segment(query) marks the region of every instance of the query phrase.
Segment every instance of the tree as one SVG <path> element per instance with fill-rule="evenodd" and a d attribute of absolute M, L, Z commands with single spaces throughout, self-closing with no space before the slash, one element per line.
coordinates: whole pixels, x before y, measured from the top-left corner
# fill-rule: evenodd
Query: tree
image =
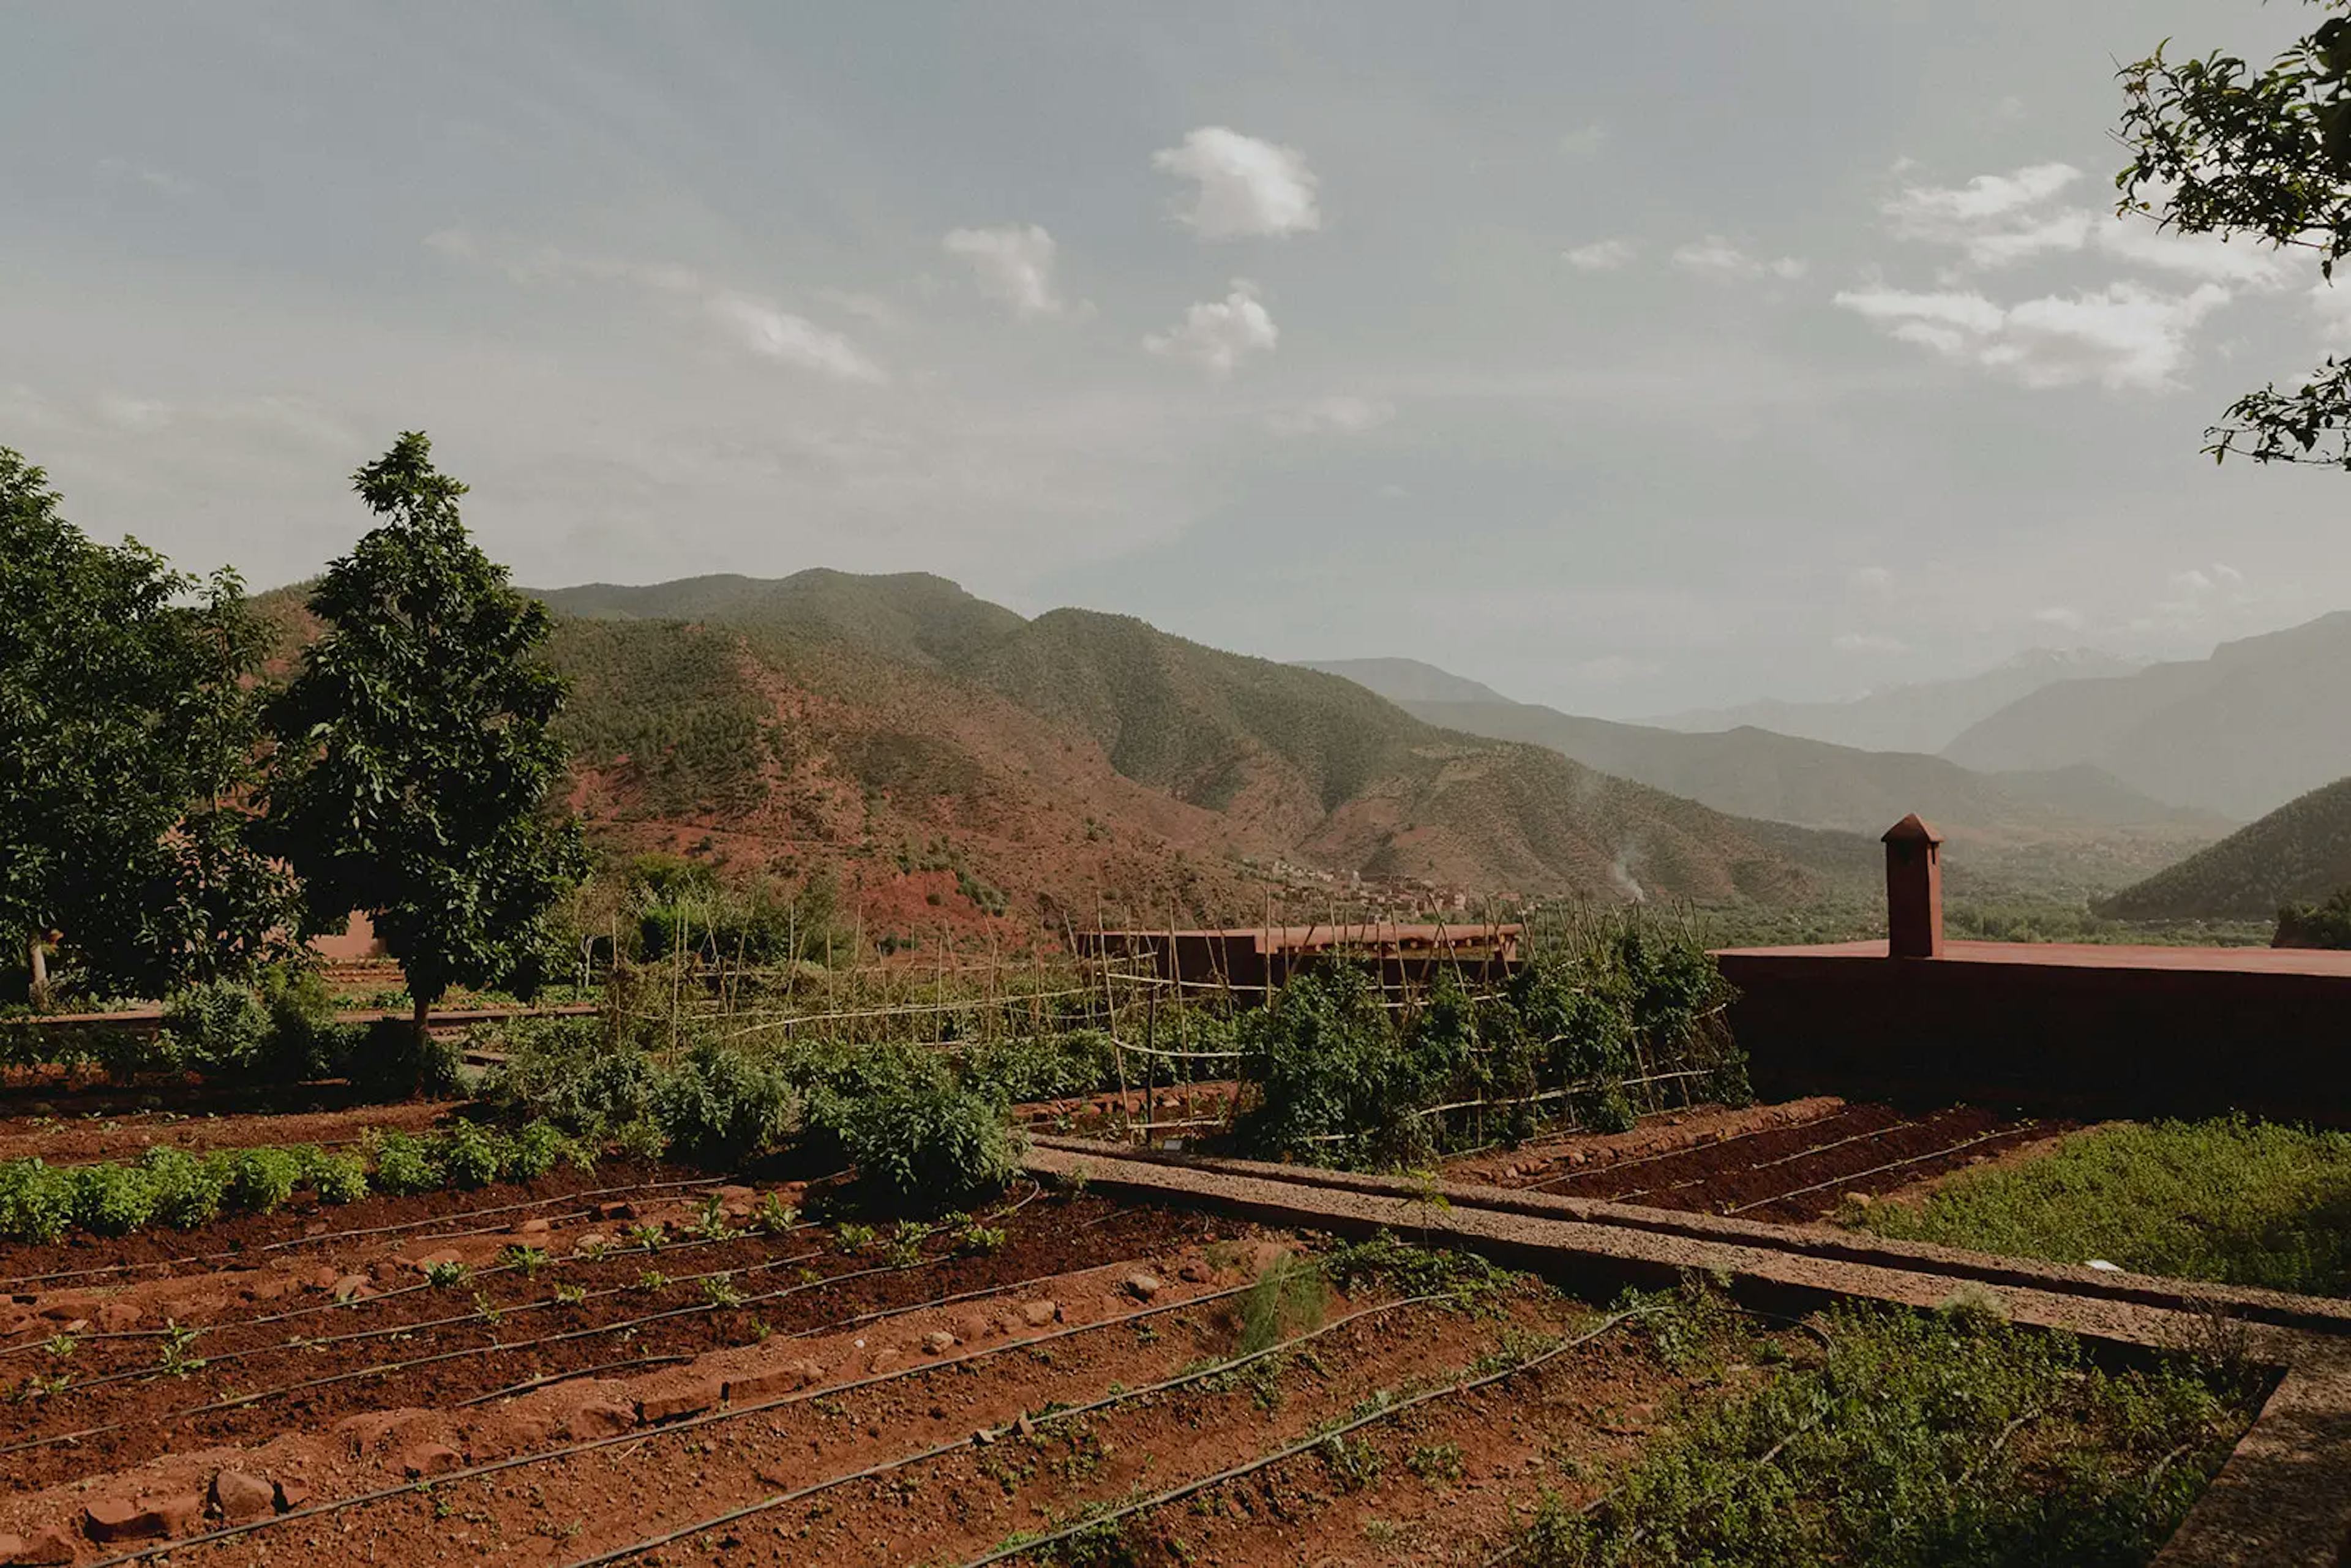
<path fill-rule="evenodd" d="M 551 627 L 546 606 L 510 588 L 506 571 L 473 544 L 458 516 L 465 486 L 434 468 L 425 434 L 410 432 L 353 476 L 356 492 L 382 521 L 324 573 L 307 602 L 324 627 L 268 714 L 281 749 L 267 795 L 270 840 L 302 875 L 310 929 L 339 929 L 353 910 L 364 910 L 407 976 L 420 1037 L 434 1004 L 455 984 L 536 989 L 549 961 L 551 911 L 586 870 L 579 824 L 558 802 L 567 774 L 565 750 L 549 729 L 562 703 L 563 683 L 538 655 Z"/>
<path fill-rule="evenodd" d="M 193 981 L 244 972 L 285 950 L 291 904 L 290 878 L 263 859 L 253 844 L 247 797 L 260 740 L 252 685 L 262 643 L 235 573 L 222 571 L 202 584 L 133 541 L 100 546 L 67 521 L 42 470 L 0 447 L 0 935 L 27 956 L 33 994 L 46 1001 L 45 951 L 57 933 L 95 992 L 154 995 Z"/>
<path fill-rule="evenodd" d="M 2260 71 L 2223 52 L 2174 63 L 2162 47 L 2120 72 L 2126 101 L 2119 135 L 2134 157 L 2116 177 L 2121 213 L 2153 217 L 2163 228 L 2307 250 L 2330 283 L 2337 262 L 2351 252 L 2351 0 L 2312 0 L 2330 15 Z M 2296 387 L 2283 390 L 2275 382 L 2236 400 L 2208 432 L 2208 450 L 2218 461 L 2235 452 L 2262 462 L 2315 463 L 2351 468 L 2351 358 L 2329 357 Z"/>

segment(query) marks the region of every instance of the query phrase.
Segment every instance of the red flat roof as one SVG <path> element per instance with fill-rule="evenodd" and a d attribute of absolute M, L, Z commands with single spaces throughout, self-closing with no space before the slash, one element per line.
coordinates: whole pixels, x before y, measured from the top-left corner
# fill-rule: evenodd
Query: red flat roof
<path fill-rule="evenodd" d="M 2324 949 L 1971 942 L 1948 941 L 1939 959 L 1904 961 L 1908 963 L 1962 962 L 2065 967 L 2297 975 L 2351 978 L 2351 951 Z M 1720 949 L 1717 957 L 1887 958 L 1887 942 L 1874 940 L 1830 945 Z"/>

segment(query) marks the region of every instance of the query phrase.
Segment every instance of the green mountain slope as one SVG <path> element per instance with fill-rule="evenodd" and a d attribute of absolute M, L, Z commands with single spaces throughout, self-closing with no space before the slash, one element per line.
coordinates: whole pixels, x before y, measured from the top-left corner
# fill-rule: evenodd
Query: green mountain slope
<path fill-rule="evenodd" d="M 2284 904 L 2316 902 L 2351 884 L 2351 778 L 2306 793 L 2191 857 L 2099 903 L 2098 914 L 2126 919 L 2268 919 Z"/>
<path fill-rule="evenodd" d="M 1064 609 L 1028 621 L 935 578 L 819 572 L 770 582 L 717 577 L 631 590 L 599 586 L 543 594 L 567 620 L 559 656 L 580 684 L 574 733 L 616 786 L 644 796 L 672 779 L 666 807 L 698 790 L 701 814 L 751 821 L 721 760 L 730 734 L 775 799 L 763 811 L 824 824 L 846 790 L 904 822 L 998 833 L 1029 849 L 1017 880 L 1050 881 L 1059 834 L 1083 817 L 1092 833 L 1198 856 L 1270 855 L 1331 870 L 1476 890 L 1791 900 L 1810 896 L 1852 865 L 1851 845 L 1810 858 L 1762 841 L 1753 826 L 1691 801 L 1582 766 L 1549 749 L 1451 732 L 1419 720 L 1350 680 L 1194 644 L 1131 618 Z M 679 662 L 675 681 L 659 674 L 664 659 Z"/>

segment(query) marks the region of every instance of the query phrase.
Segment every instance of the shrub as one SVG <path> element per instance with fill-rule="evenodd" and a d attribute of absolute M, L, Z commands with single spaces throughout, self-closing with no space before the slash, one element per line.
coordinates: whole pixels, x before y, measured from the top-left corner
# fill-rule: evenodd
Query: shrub
<path fill-rule="evenodd" d="M 154 1214 L 157 1198 L 144 1170 L 109 1162 L 76 1167 L 68 1173 L 71 1192 L 71 1212 L 74 1222 L 95 1234 L 122 1236 L 146 1224 Z"/>
<path fill-rule="evenodd" d="M 74 1197 L 66 1173 L 50 1168 L 37 1158 L 0 1162 L 0 1233 L 18 1240 L 46 1243 L 56 1241 L 74 1220 Z"/>
<path fill-rule="evenodd" d="M 505 1173 L 508 1179 L 533 1180 L 567 1160 L 582 1169 L 592 1168 L 593 1151 L 567 1136 L 562 1130 L 549 1121 L 535 1121 L 520 1128 L 508 1142 Z"/>
<path fill-rule="evenodd" d="M 2282 948 L 2351 948 L 2351 888 L 2338 891 L 2318 904 L 2289 904 L 2279 909 L 2272 946 Z"/>
<path fill-rule="evenodd" d="M 425 1141 L 395 1131 L 376 1135 L 371 1141 L 374 1169 L 373 1183 L 379 1191 L 396 1196 L 417 1194 L 435 1190 L 444 1185 L 444 1173 L 435 1147 Z"/>
<path fill-rule="evenodd" d="M 705 1163 L 728 1164 L 773 1146 L 799 1127 L 800 1099 L 778 1067 L 754 1060 L 749 1054 L 731 1046 L 705 1040 L 695 1046 L 678 1065 L 660 1077 L 653 1092 L 653 1113 L 672 1153 Z"/>
<path fill-rule="evenodd" d="M 486 1087 L 485 1097 L 506 1113 L 544 1117 L 572 1132 L 590 1134 L 633 1121 L 650 1113 L 656 1076 L 651 1059 L 634 1045 L 610 1038 L 596 1019 L 529 1020 L 542 1027 L 511 1030 L 505 1040 L 510 1058 Z"/>
<path fill-rule="evenodd" d="M 287 1201 L 303 1173 L 306 1155 L 315 1154 L 316 1150 L 281 1147 L 257 1147 L 235 1151 L 227 1160 L 226 1199 L 241 1211 L 264 1214 L 275 1211 Z"/>
<path fill-rule="evenodd" d="M 365 1161 L 356 1155 L 338 1154 L 315 1148 L 302 1150 L 304 1164 L 303 1177 L 325 1204 L 339 1205 L 358 1201 L 369 1195 L 370 1184 Z"/>
<path fill-rule="evenodd" d="M 162 1015 L 162 1030 L 168 1039 L 170 1058 L 182 1067 L 211 1074 L 248 1078 L 259 1076 L 266 1059 L 272 1031 L 269 1013 L 248 988 L 235 981 L 218 980 L 182 992 L 169 1000 Z"/>
<path fill-rule="evenodd" d="M 1426 1051 L 1409 1051 L 1363 970 L 1335 966 L 1309 971 L 1285 986 L 1271 1007 L 1243 1020 L 1247 1069 L 1261 1086 L 1259 1103 L 1242 1118 L 1238 1129 L 1242 1143 L 1255 1152 L 1317 1164 L 1384 1166 L 1415 1163 L 1431 1153 L 1429 1132 L 1418 1108 L 1436 1103 L 1434 1092 L 1444 1081 L 1440 1065 L 1457 1048 L 1453 1040 L 1436 1040 Z"/>
<path fill-rule="evenodd" d="M 218 1155 L 198 1157 L 178 1148 L 160 1147 L 148 1151 L 141 1159 L 154 1198 L 154 1218 L 175 1228 L 186 1229 L 210 1223 L 221 1211 L 230 1176 L 226 1160 Z"/>
<path fill-rule="evenodd" d="M 260 991 L 267 1013 L 270 1032 L 262 1072 L 272 1081 L 291 1082 L 345 1074 L 364 1031 L 358 1027 L 337 1023 L 335 1001 L 318 970 L 308 967 L 278 966 L 265 972 Z"/>
<path fill-rule="evenodd" d="M 830 1094 L 821 1103 L 829 1131 L 865 1179 L 899 1198 L 942 1207 L 1001 1187 L 1019 1169 L 1022 1143 L 999 1098 L 958 1083 L 944 1066 L 932 1062 L 914 1067 L 891 1082 L 855 1095 Z"/>
<path fill-rule="evenodd" d="M 508 1152 L 505 1137 L 496 1130 L 461 1119 L 437 1140 L 438 1162 L 449 1183 L 463 1187 L 479 1187 L 496 1181 L 507 1166 Z"/>
<path fill-rule="evenodd" d="M 456 1044 L 417 1032 L 410 1019 L 386 1017 L 370 1024 L 354 1051 L 347 1072 L 355 1088 L 381 1099 L 445 1098 L 455 1093 L 459 1084 L 462 1053 Z"/>

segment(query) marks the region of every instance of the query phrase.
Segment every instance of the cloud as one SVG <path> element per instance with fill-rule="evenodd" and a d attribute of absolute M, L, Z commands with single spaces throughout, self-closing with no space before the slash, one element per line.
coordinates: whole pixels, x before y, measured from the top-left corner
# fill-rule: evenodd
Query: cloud
<path fill-rule="evenodd" d="M 2094 251 L 2126 266 L 2254 288 L 2278 286 L 2286 273 L 2277 256 L 2254 246 L 2162 230 L 2147 219 L 2124 217 L 2092 206 L 2050 204 L 2083 174 L 2066 162 L 2047 162 L 2022 167 L 2009 173 L 1980 175 L 1957 187 L 1907 185 L 1880 205 L 1889 233 L 1900 239 L 1958 247 L 1969 267 L 1991 271 L 2043 256 Z"/>
<path fill-rule="evenodd" d="M 2170 390 L 2189 358 L 2190 331 L 2203 318 L 2232 298 L 2228 289 L 2208 283 L 2185 295 L 2168 295 L 2126 280 L 2069 296 L 2050 295 L 2003 308 L 1976 291 L 1915 293 L 1883 287 L 1840 291 L 1833 302 L 1879 325 L 1892 336 L 1954 360 L 2005 373 L 2028 387 L 2047 388 L 2094 381 L 2111 391 Z"/>
<path fill-rule="evenodd" d="M 1598 157 L 1611 139 L 1611 132 L 1603 124 L 1592 123 L 1562 134 L 1559 142 L 1559 151 L 1563 157 L 1579 161 L 1590 161 Z"/>
<path fill-rule="evenodd" d="M 2158 626 L 2178 629 L 2194 628 L 2210 621 L 2218 612 L 2240 609 L 2257 601 L 2242 571 L 2227 563 L 2209 562 L 2171 571 L 2167 582 L 2174 596 L 2155 601 L 2152 617 L 2133 622 L 2135 627 Z"/>
<path fill-rule="evenodd" d="M 1847 574 L 1846 581 L 1849 589 L 1856 592 L 1876 595 L 1884 595 L 1891 591 L 1895 580 L 1893 572 L 1881 565 L 1855 568 Z"/>
<path fill-rule="evenodd" d="M 100 174 L 110 180 L 133 182 L 176 199 L 185 200 L 200 193 L 201 186 L 166 170 L 114 156 L 109 156 L 99 161 L 97 167 Z"/>
<path fill-rule="evenodd" d="M 2032 619 L 2036 623 L 2068 632 L 2078 632 L 2086 624 L 2086 619 L 2081 612 L 2071 607 L 2059 605 L 2042 608 L 2032 612 Z"/>
<path fill-rule="evenodd" d="M 2319 333 L 2329 341 L 2339 342 L 2351 340 L 2351 283 L 2340 288 L 2323 279 L 2311 287 L 2307 296 L 2310 310 L 2317 321 Z"/>
<path fill-rule="evenodd" d="M 1711 234 L 1703 239 L 1680 246 L 1672 253 L 1671 261 L 1677 267 L 1694 275 L 1723 281 L 1769 277 L 1787 281 L 1802 277 L 1809 268 L 1806 261 L 1788 256 L 1771 261 L 1750 254 L 1723 236 Z"/>
<path fill-rule="evenodd" d="M 1621 268 L 1637 256 L 1637 247 L 1628 239 L 1612 237 L 1564 250 L 1561 253 L 1562 258 L 1576 268 L 1587 271 L 1604 271 Z"/>
<path fill-rule="evenodd" d="M 1164 332 L 1146 335 L 1143 347 L 1152 354 L 1195 362 L 1217 377 L 1227 375 L 1247 356 L 1273 350 L 1279 331 L 1249 279 L 1235 279 L 1224 300 L 1191 304 L 1182 322 Z"/>
<path fill-rule="evenodd" d="M 1831 647 L 1837 653 L 1850 654 L 1899 654 L 1908 652 L 1908 645 L 1900 640 L 1887 635 L 1848 632 L 1832 638 Z"/>
<path fill-rule="evenodd" d="M 946 234 L 942 244 L 947 252 L 967 261 L 971 267 L 982 293 L 1008 305 L 1021 317 L 1056 316 L 1065 309 L 1053 282 L 1057 246 L 1047 229 L 1030 225 L 977 229 L 960 227 Z"/>
<path fill-rule="evenodd" d="M 1332 396 L 1275 411 L 1266 419 L 1270 428 L 1283 434 L 1356 434 L 1373 429 L 1392 420 L 1395 413 L 1395 404 L 1383 400 L 1343 394 Z"/>
<path fill-rule="evenodd" d="M 712 296 L 705 304 L 715 318 L 734 328 L 737 342 L 755 354 L 841 380 L 878 384 L 887 379 L 881 367 L 862 353 L 848 338 L 751 296 L 725 293 Z"/>
<path fill-rule="evenodd" d="M 425 246 L 450 259 L 493 267 L 518 285 L 527 286 L 549 279 L 568 278 L 632 286 L 656 296 L 686 302 L 738 347 L 759 357 L 848 382 L 880 384 L 889 380 L 886 371 L 848 338 L 760 297 L 718 286 L 682 265 L 580 256 L 551 247 L 521 249 L 500 241 L 486 241 L 464 229 L 447 229 L 427 235 Z"/>
<path fill-rule="evenodd" d="M 1154 166 L 1196 185 L 1190 202 L 1177 209 L 1177 217 L 1205 240 L 1285 235 L 1318 230 L 1322 223 L 1315 194 L 1316 178 L 1299 152 L 1213 125 L 1191 131 L 1180 146 L 1155 152 Z"/>

